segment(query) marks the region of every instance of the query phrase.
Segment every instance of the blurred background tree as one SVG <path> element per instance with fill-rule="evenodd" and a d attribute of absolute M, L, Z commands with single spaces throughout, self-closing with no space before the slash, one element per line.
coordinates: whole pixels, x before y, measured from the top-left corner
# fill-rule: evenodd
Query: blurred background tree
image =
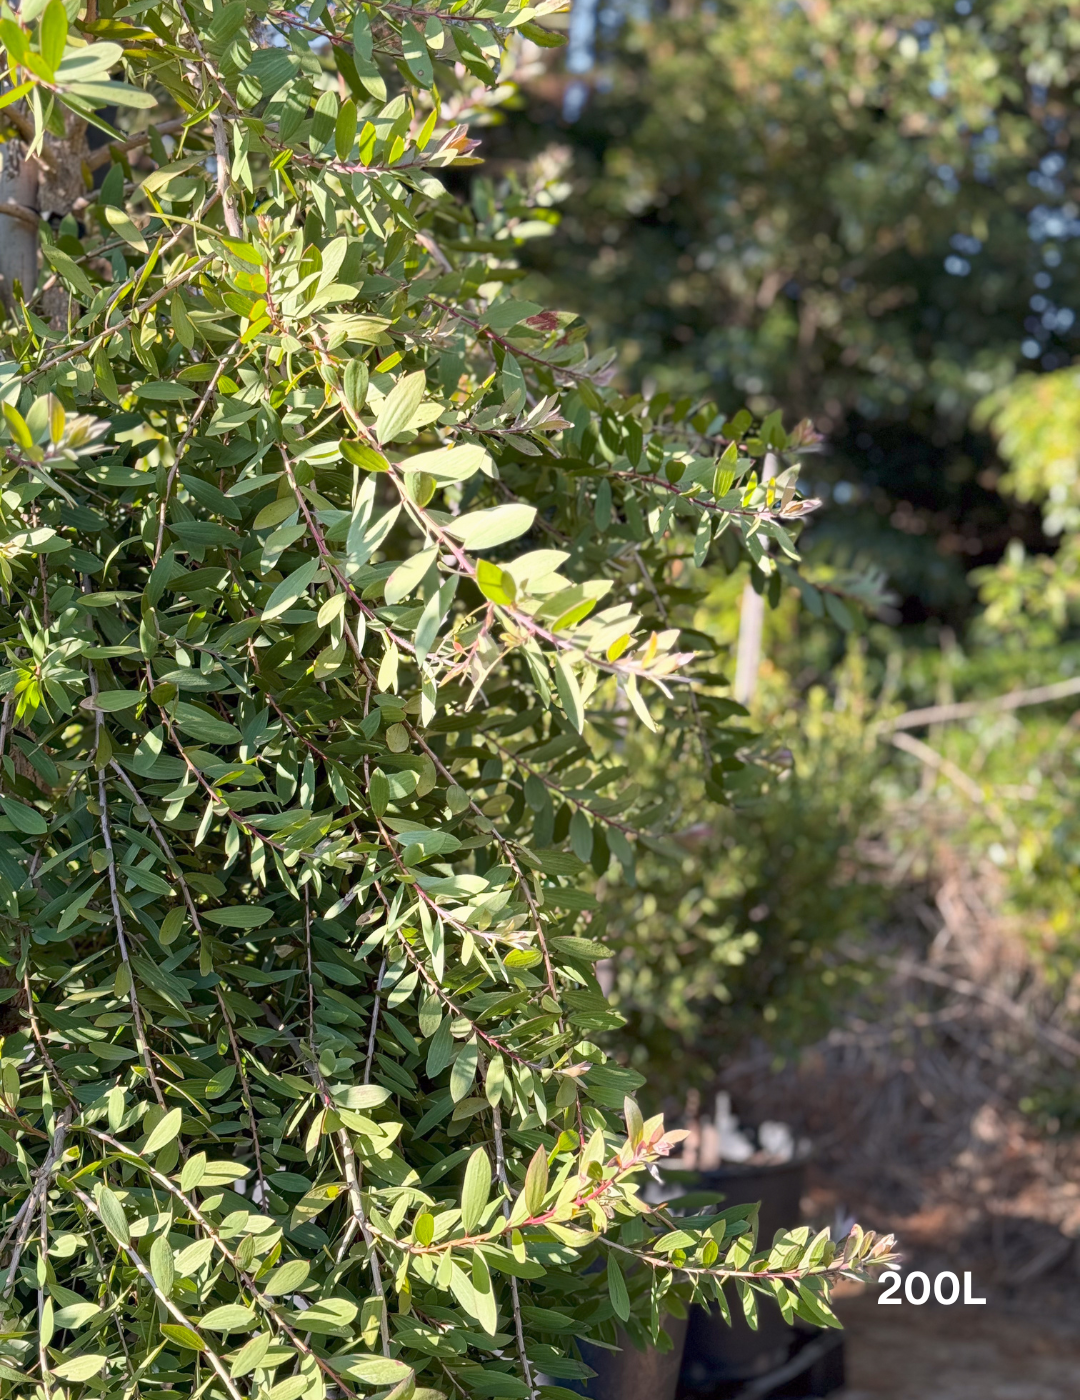
<path fill-rule="evenodd" d="M 593 14 L 592 69 L 584 78 L 552 72 L 524 87 L 518 109 L 487 147 L 509 164 L 561 152 L 562 222 L 554 237 L 532 244 L 527 260 L 549 294 L 578 310 L 620 351 L 620 368 L 629 381 L 682 394 L 707 391 L 725 408 L 781 406 L 796 418 L 810 413 L 831 442 L 818 485 L 833 506 L 815 525 L 811 537 L 849 555 L 871 555 L 888 569 L 909 625 L 933 619 L 961 628 L 977 602 L 967 573 L 1001 558 L 1010 540 L 1045 549 L 1039 514 L 1024 500 L 997 491 L 999 465 L 990 436 L 972 422 L 972 408 L 1027 366 L 1050 371 L 1068 364 L 1078 347 L 1080 211 L 1067 160 L 1079 127 L 1080 19 L 1071 7 L 1038 0 L 898 0 L 728 1 L 652 8 L 578 6 L 568 68 L 589 63 L 588 18 Z"/>
<path fill-rule="evenodd" d="M 769 588 L 758 694 L 723 754 L 638 737 L 623 755 L 636 780 L 675 814 L 676 841 L 650 848 L 632 888 L 612 868 L 604 879 L 612 995 L 628 1024 L 610 1037 L 678 1102 L 692 1089 L 727 1089 L 743 1122 L 783 1119 L 810 1138 L 834 1199 L 897 1228 L 909 1212 L 956 1222 L 950 1265 L 1003 1279 L 1008 1260 L 1036 1251 L 1032 1277 L 1073 1254 L 1075 1185 L 1080 1170 L 1080 432 L 1080 179 L 1080 13 L 1047 0 L 574 0 L 566 51 L 522 50 L 516 89 L 484 134 L 483 180 L 531 190 L 520 294 L 581 313 L 612 351 L 622 384 L 691 422 L 705 403 L 812 420 L 825 439 L 802 479 L 823 502 L 798 541 L 817 583 L 880 566 L 894 599 L 886 606 L 817 616 L 781 578 Z M 684 539 L 670 545 L 683 596 L 672 616 L 731 681 L 746 563 L 721 538 L 702 560 Z"/>
<path fill-rule="evenodd" d="M 770 729 L 789 736 L 792 749 L 714 755 L 725 768 L 744 766 L 727 776 L 727 804 L 711 802 L 708 765 L 683 764 L 678 785 L 670 784 L 671 766 L 645 736 L 635 736 L 633 770 L 642 784 L 676 796 L 683 825 L 677 839 L 638 862 L 636 889 L 610 883 L 607 892 L 619 953 L 610 970 L 610 986 L 629 1025 L 619 1034 L 632 1045 L 632 1064 L 649 1065 L 654 1084 L 679 1097 L 690 1086 L 707 1087 L 730 1056 L 765 1036 L 779 1053 L 789 1053 L 825 1034 L 865 984 L 864 969 L 841 950 L 844 942 L 857 942 L 886 909 L 885 891 L 858 851 L 859 838 L 879 828 L 882 798 L 874 785 L 883 757 L 873 735 L 864 657 L 855 647 L 835 676 L 831 690 L 815 684 L 803 698 L 792 693 L 790 678 L 773 669 Z M 701 624 L 723 627 L 723 588 L 703 599 Z"/>
<path fill-rule="evenodd" d="M 983 712 L 890 738 L 889 719 L 905 708 L 985 699 L 1069 680 L 1080 671 L 1080 395 L 1072 362 L 1080 346 L 1080 199 L 1070 152 L 1080 132 L 1080 19 L 1073 8 L 1040 0 L 739 0 L 642 4 L 578 0 L 565 55 L 527 53 L 501 124 L 485 132 L 486 170 L 535 193 L 522 293 L 579 311 L 618 355 L 616 372 L 628 387 L 694 405 L 811 417 L 826 441 L 803 475 L 825 503 L 799 541 L 821 580 L 873 562 L 885 569 L 896 603 L 857 623 L 855 637 L 799 608 L 792 589 L 771 593 L 762 680 L 743 748 L 719 760 L 747 764 L 744 787 L 725 808 L 709 785 L 717 755 L 637 745 L 630 766 L 683 816 L 682 837 L 612 909 L 623 952 L 610 973 L 634 1052 L 671 1067 L 672 1083 L 707 1074 L 757 1035 L 783 1050 L 818 1035 L 864 982 L 865 958 L 941 954 L 929 915 L 913 933 L 912 890 L 940 890 L 960 864 L 1007 924 L 1026 972 L 1012 989 L 1048 1015 L 1071 1016 L 1080 835 L 1071 702 Z M 716 548 L 699 569 L 686 558 L 683 621 L 711 640 L 718 670 L 729 669 L 745 562 Z M 754 748 L 758 727 L 789 744 L 790 764 Z"/>

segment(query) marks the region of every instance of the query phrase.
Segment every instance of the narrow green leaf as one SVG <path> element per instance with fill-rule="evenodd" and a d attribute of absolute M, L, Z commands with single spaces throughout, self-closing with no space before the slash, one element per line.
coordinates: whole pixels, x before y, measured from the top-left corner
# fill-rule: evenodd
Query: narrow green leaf
<path fill-rule="evenodd" d="M 438 548 L 434 546 L 418 552 L 398 566 L 386 581 L 384 592 L 385 602 L 389 605 L 397 604 L 406 597 L 419 585 L 437 557 Z"/>
<path fill-rule="evenodd" d="M 321 94 L 317 103 L 311 127 L 311 136 L 316 148 L 320 148 L 335 135 L 339 106 L 337 94 L 330 89 Z"/>
<path fill-rule="evenodd" d="M 181 1250 L 174 1258 L 174 1266 L 176 1274 L 182 1278 L 190 1277 L 199 1271 L 209 1260 L 214 1250 L 214 1243 L 212 1239 L 206 1238 L 197 1241 Z"/>
<path fill-rule="evenodd" d="M 167 1112 L 150 1133 L 143 1148 L 145 1155 L 150 1156 L 156 1153 L 176 1138 L 180 1131 L 182 1119 L 182 1110 L 178 1107 Z"/>
<path fill-rule="evenodd" d="M 149 247 L 144 236 L 123 210 L 110 205 L 104 207 L 104 215 L 111 228 L 127 243 L 137 251 L 145 254 L 149 254 Z"/>
<path fill-rule="evenodd" d="M 130 1232 L 123 1208 L 117 1196 L 105 1184 L 99 1184 L 95 1191 L 95 1199 L 100 1217 L 107 1230 L 122 1245 L 130 1245 Z"/>
<path fill-rule="evenodd" d="M 375 436 L 381 444 L 391 441 L 405 430 L 412 420 L 423 398 L 426 387 L 426 374 L 422 371 L 417 371 L 398 380 L 385 399 L 379 411 L 374 426 Z"/>
<path fill-rule="evenodd" d="M 609 1294 L 613 1310 L 620 1320 L 625 1321 L 630 1317 L 630 1300 L 623 1274 L 614 1253 L 609 1251 L 607 1265 L 607 1282 Z"/>
<path fill-rule="evenodd" d="M 361 1111 L 379 1107 L 391 1097 L 390 1091 L 383 1086 L 359 1084 L 360 1085 L 331 1085 L 331 1093 L 335 1103 L 352 1110 Z"/>
<path fill-rule="evenodd" d="M 343 378 L 343 388 L 346 401 L 354 416 L 358 417 L 366 401 L 369 383 L 369 374 L 367 364 L 361 358 L 353 358 L 346 366 Z M 355 106 L 348 102 L 343 110 L 343 114 L 352 105 L 355 118 Z M 372 452 L 373 457 L 379 455 Z"/>
<path fill-rule="evenodd" d="M 55 1328 L 63 1328 L 73 1330 L 77 1330 L 93 1319 L 101 1315 L 103 1310 L 95 1303 L 86 1302 L 68 1305 L 55 1311 L 53 1319 Z"/>
<path fill-rule="evenodd" d="M 425 660 L 432 648 L 456 594 L 458 579 L 454 576 L 444 582 L 429 598 L 418 621 L 415 634 L 415 647 L 417 662 Z"/>
<path fill-rule="evenodd" d="M 637 1146 L 642 1139 L 644 1123 L 640 1110 L 634 1099 L 629 1096 L 624 1096 L 624 1117 L 626 1125 L 628 1138 L 632 1146 Z"/>
<path fill-rule="evenodd" d="M 249 929 L 259 927 L 268 922 L 272 917 L 272 911 L 264 907 L 246 905 L 204 910 L 202 915 L 204 919 L 223 927 L 239 929 Z"/>
<path fill-rule="evenodd" d="M 490 1161 L 484 1148 L 480 1147 L 473 1152 L 468 1161 L 464 1177 L 461 1201 L 462 1225 L 466 1234 L 474 1233 L 489 1198 L 491 1183 L 491 1168 Z"/>
<path fill-rule="evenodd" d="M 351 154 L 357 131 L 357 105 L 352 99 L 348 99 L 342 105 L 337 118 L 335 129 L 335 152 L 339 161 L 347 161 Z"/>
<path fill-rule="evenodd" d="M 40 49 L 42 60 L 53 73 L 58 67 L 63 57 L 68 35 L 68 19 L 63 0 L 50 0 L 40 20 Z"/>
<path fill-rule="evenodd" d="M 471 512 L 454 520 L 446 527 L 449 533 L 461 541 L 465 548 L 472 551 L 496 547 L 519 537 L 531 528 L 536 515 L 536 507 L 519 503 L 507 504 Z"/>
<path fill-rule="evenodd" d="M 52 1368 L 53 1374 L 62 1380 L 74 1382 L 85 1382 L 98 1375 L 103 1368 L 107 1359 L 104 1354 L 83 1354 L 70 1360 L 61 1362 Z"/>
<path fill-rule="evenodd" d="M 175 1281 L 175 1274 L 173 1250 L 165 1237 L 159 1236 L 154 1240 L 150 1250 L 150 1269 L 157 1286 L 166 1297 L 171 1295 Z"/>
<path fill-rule="evenodd" d="M 478 1061 L 478 1049 L 475 1038 L 461 1047 L 455 1059 L 451 1073 L 451 1095 L 454 1102 L 458 1102 L 468 1094 L 473 1084 Z"/>
<path fill-rule="evenodd" d="M 477 564 L 476 580 L 478 588 L 485 597 L 494 602 L 506 606 L 512 606 L 516 600 L 516 585 L 512 576 L 497 565 L 485 560 L 480 560 Z"/>
<path fill-rule="evenodd" d="M 386 775 L 381 768 L 374 768 L 369 779 L 368 794 L 374 815 L 381 818 L 385 813 L 390 800 L 390 784 Z"/>
<path fill-rule="evenodd" d="M 0 807 L 17 831 L 27 835 L 35 836 L 46 835 L 49 826 L 41 813 L 23 803 L 7 797 L 0 797 Z"/>
<path fill-rule="evenodd" d="M 536 1149 L 527 1171 L 523 1191 L 529 1215 L 534 1216 L 540 1212 L 547 1189 L 549 1169 L 546 1150 L 541 1146 Z"/>
<path fill-rule="evenodd" d="M 180 1324 L 160 1323 L 160 1330 L 165 1336 L 185 1349 L 198 1352 L 206 1351 L 206 1344 L 195 1331 L 188 1327 Z"/>
<path fill-rule="evenodd" d="M 401 1361 L 388 1358 L 362 1356 L 349 1358 L 343 1369 L 345 1374 L 368 1385 L 378 1387 L 398 1384 L 412 1373 L 412 1369 Z"/>
<path fill-rule="evenodd" d="M 335 1297 L 316 1301 L 299 1316 L 305 1330 L 320 1335 L 330 1334 L 347 1325 L 354 1320 L 359 1310 L 358 1305 L 347 1299 Z"/>
<path fill-rule="evenodd" d="M 227 1304 L 213 1309 L 199 1320 L 200 1326 L 208 1330 L 224 1332 L 247 1330 L 256 1324 L 256 1314 L 251 1308 L 235 1304 Z"/>
<path fill-rule="evenodd" d="M 506 1084 L 505 1063 L 503 1056 L 497 1052 L 489 1062 L 485 1079 L 485 1097 L 493 1107 L 500 1102 Z"/>
<path fill-rule="evenodd" d="M 578 681 L 565 658 L 560 655 L 555 657 L 553 664 L 558 695 L 569 720 L 578 733 L 583 733 L 585 718 L 584 707 Z"/>
<path fill-rule="evenodd" d="M 485 469 L 491 472 L 491 459 L 486 450 L 477 444 L 459 444 L 452 447 L 446 447 L 413 455 L 400 464 L 404 475 L 419 473 L 430 476 L 440 485 L 470 480 L 478 471 Z"/>
<path fill-rule="evenodd" d="M 290 495 L 277 498 L 259 511 L 253 523 L 253 530 L 267 529 L 281 524 L 298 511 L 298 507 L 294 497 Z"/>
<path fill-rule="evenodd" d="M 95 696 L 89 697 L 83 704 L 83 708 L 110 713 L 117 713 L 134 708 L 147 699 L 145 691 L 118 689 L 101 691 Z"/>
<path fill-rule="evenodd" d="M 438 1076 L 450 1062 L 453 1046 L 451 1029 L 452 1021 L 451 1016 L 444 1016 L 429 1045 L 425 1069 L 427 1076 L 432 1079 Z"/>
<path fill-rule="evenodd" d="M 321 563 L 317 558 L 308 561 L 298 567 L 274 588 L 262 613 L 262 621 L 269 621 L 289 610 L 293 603 L 305 593 L 319 569 Z"/>
<path fill-rule="evenodd" d="M 206 1171 L 207 1159 L 205 1152 L 198 1152 L 189 1157 L 182 1170 L 180 1178 L 180 1186 L 182 1191 L 188 1193 L 198 1186 Z"/>
<path fill-rule="evenodd" d="M 475 1316 L 483 1328 L 489 1335 L 494 1336 L 498 1329 L 498 1313 L 488 1263 L 480 1249 L 473 1249 L 471 1279 L 475 1302 Z"/>
<path fill-rule="evenodd" d="M 293 1259 L 273 1270 L 260 1285 L 263 1291 L 272 1296 L 295 1292 L 306 1280 L 310 1271 L 310 1267 L 307 1261 L 302 1259 Z"/>
<path fill-rule="evenodd" d="M 271 1333 L 263 1332 L 249 1340 L 234 1357 L 230 1366 L 230 1376 L 235 1379 L 245 1376 L 257 1368 L 264 1358 L 272 1340 Z"/>

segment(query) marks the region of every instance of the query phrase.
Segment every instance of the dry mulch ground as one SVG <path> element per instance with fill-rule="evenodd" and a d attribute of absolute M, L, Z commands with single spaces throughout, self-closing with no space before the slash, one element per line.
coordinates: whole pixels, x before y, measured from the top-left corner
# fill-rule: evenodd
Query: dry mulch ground
<path fill-rule="evenodd" d="M 912 1211 L 909 1195 L 851 1180 L 834 1164 L 815 1169 L 805 1206 L 808 1217 L 821 1220 L 852 1210 L 866 1226 L 896 1233 L 904 1258 L 902 1271 L 973 1273 L 973 1295 L 987 1298 L 985 1306 L 878 1304 L 879 1289 L 857 1289 L 836 1301 L 846 1332 L 847 1385 L 833 1400 L 1077 1400 L 1080 1395 L 1080 1221 L 1077 1214 L 1075 1143 L 1050 1143 L 985 1109 L 972 1122 L 968 1149 L 944 1171 L 923 1178 L 920 1204 Z"/>
<path fill-rule="evenodd" d="M 894 969 L 894 979 L 879 983 L 863 1010 L 777 1074 L 766 1050 L 729 1066 L 722 1082 L 745 1124 L 780 1119 L 814 1146 L 804 1220 L 845 1230 L 851 1221 L 898 1238 L 905 1271 L 972 1273 L 975 1294 L 987 1298 L 986 1306 L 878 1306 L 876 1289 L 857 1290 L 836 1304 L 847 1331 L 847 1386 L 834 1400 L 1080 1400 L 1080 1133 L 1019 1109 L 1028 1096 L 1052 1093 L 1073 1104 L 1080 1059 L 1080 973 L 1063 995 L 1046 987 L 1020 933 L 1002 915 L 993 872 L 965 867 L 945 840 L 924 889 L 897 877 L 895 918 L 879 932 L 880 970 Z"/>
<path fill-rule="evenodd" d="M 879 1307 L 872 1292 L 837 1304 L 847 1331 L 846 1364 L 848 1383 L 832 1400 L 1075 1400 L 1080 1393 L 1080 1325 L 1068 1329 L 1013 1310 L 1005 1300 L 990 1295 L 986 1308 L 941 1307 L 932 1303 L 922 1307 Z"/>

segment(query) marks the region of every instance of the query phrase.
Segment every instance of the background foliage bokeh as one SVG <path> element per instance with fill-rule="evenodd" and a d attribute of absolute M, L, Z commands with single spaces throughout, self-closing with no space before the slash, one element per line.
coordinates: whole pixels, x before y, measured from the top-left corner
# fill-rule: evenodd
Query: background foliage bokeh
<path fill-rule="evenodd" d="M 624 948 L 611 973 L 640 1054 L 705 1074 L 754 1036 L 790 1046 L 845 1004 L 839 992 L 859 971 L 836 950 L 878 926 L 889 898 L 857 850 L 869 838 L 892 841 L 899 867 L 924 870 L 907 837 L 881 830 L 896 802 L 943 804 L 953 844 L 1001 873 L 1007 915 L 1048 981 L 1065 990 L 1074 974 L 1079 829 L 1071 700 L 915 730 L 972 788 L 887 742 L 878 723 L 904 709 L 1068 681 L 1078 673 L 1080 389 L 1072 363 L 1078 348 L 1080 197 L 1073 154 L 1080 121 L 1080 27 L 1070 7 L 1019 0 L 798 3 L 732 2 L 605 8 L 571 75 L 546 62 L 486 142 L 505 172 L 528 169 L 543 180 L 553 231 L 528 249 L 529 287 L 555 287 L 619 348 L 619 375 L 629 384 L 811 416 L 827 441 L 808 473 L 826 504 L 802 537 L 811 566 L 824 570 L 880 563 L 895 597 L 850 639 L 783 604 L 766 621 L 766 661 L 753 721 L 777 725 L 795 768 L 759 768 L 759 796 L 702 816 L 707 771 L 686 765 L 676 789 L 684 826 L 677 855 L 654 858 L 617 919 Z M 740 578 L 717 562 L 694 586 L 716 603 L 708 626 L 733 643 Z M 666 756 L 643 754 L 659 790 L 671 776 Z"/>

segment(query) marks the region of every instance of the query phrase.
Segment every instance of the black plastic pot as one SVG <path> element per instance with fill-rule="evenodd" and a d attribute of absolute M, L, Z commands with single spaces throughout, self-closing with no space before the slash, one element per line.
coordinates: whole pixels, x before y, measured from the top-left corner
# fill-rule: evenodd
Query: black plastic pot
<path fill-rule="evenodd" d="M 611 1352 L 580 1341 L 581 1358 L 598 1374 L 574 1387 L 591 1400 L 675 1400 L 688 1324 L 687 1320 L 668 1316 L 662 1325 L 674 1344 L 670 1351 L 662 1352 L 651 1347 L 644 1352 L 637 1350 L 624 1332 L 619 1332 L 620 1352 Z"/>
<path fill-rule="evenodd" d="M 733 1286 L 727 1292 L 732 1325 L 725 1324 L 717 1306 L 692 1308 L 677 1391 L 680 1400 L 701 1400 L 724 1391 L 735 1383 L 750 1381 L 782 1366 L 793 1354 L 804 1334 L 785 1323 L 774 1301 L 758 1295 L 758 1330 L 750 1330 Z M 800 1216 L 800 1202 L 805 1184 L 805 1162 L 795 1161 L 780 1165 L 731 1165 L 695 1174 L 690 1182 L 684 1174 L 678 1176 L 685 1189 L 724 1193 L 724 1207 L 760 1200 L 759 1241 L 769 1243 L 777 1230 L 797 1226 Z"/>

